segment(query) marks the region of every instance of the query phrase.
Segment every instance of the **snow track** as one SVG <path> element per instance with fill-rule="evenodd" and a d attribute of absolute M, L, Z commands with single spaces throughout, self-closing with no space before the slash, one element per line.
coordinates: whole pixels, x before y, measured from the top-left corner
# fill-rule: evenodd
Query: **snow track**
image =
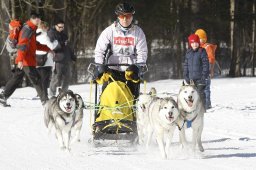
<path fill-rule="evenodd" d="M 178 136 L 178 130 L 175 131 L 173 142 L 170 150 L 171 154 L 168 160 L 162 160 L 156 143 L 153 141 L 151 146 L 148 151 L 144 146 L 130 147 L 114 145 L 105 147 L 95 147 L 87 141 L 91 138 L 89 123 L 89 111 L 85 109 L 84 116 L 84 122 L 81 134 L 81 142 L 72 144 L 70 153 L 62 152 L 59 148 L 56 140 L 54 134 L 49 135 L 43 121 L 43 108 L 38 100 L 31 100 L 36 94 L 35 89 L 29 88 L 18 89 L 8 102 L 13 106 L 6 108 L 0 107 L 0 169 L 7 170 L 68 170 L 73 169 L 90 170 L 105 169 L 140 170 L 145 169 L 149 170 L 190 169 L 224 169 L 256 169 L 256 130 L 256 78 L 239 78 L 237 79 L 214 79 L 212 82 L 212 100 L 213 108 L 208 111 L 205 115 L 205 125 L 202 136 L 203 145 L 206 151 L 202 153 L 185 150 L 180 147 Z M 177 94 L 182 80 L 165 80 L 149 83 L 148 88 L 155 87 L 161 93 L 167 92 Z M 80 85 L 71 87 L 75 92 L 81 94 L 85 101 L 89 102 L 89 85 Z M 187 129 L 187 138 L 191 142 L 191 129 Z"/>

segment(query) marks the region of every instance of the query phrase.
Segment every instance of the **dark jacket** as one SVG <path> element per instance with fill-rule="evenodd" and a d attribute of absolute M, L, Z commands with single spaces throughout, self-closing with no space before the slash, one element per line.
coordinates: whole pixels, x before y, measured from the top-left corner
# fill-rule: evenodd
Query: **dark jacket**
<path fill-rule="evenodd" d="M 47 51 L 51 50 L 45 45 L 39 44 L 41 43 L 36 42 L 36 36 L 35 32 L 37 28 L 38 27 L 31 22 L 32 21 L 27 21 L 22 28 L 19 34 L 18 41 L 17 50 L 16 65 L 18 62 L 22 62 L 23 64 L 23 66 L 36 66 L 36 50 Z"/>
<path fill-rule="evenodd" d="M 69 45 L 66 45 L 64 52 L 67 58 L 66 62 L 67 61 L 71 61 L 71 60 L 75 62 L 77 59 L 76 54 L 75 56 L 74 52 Z"/>
<path fill-rule="evenodd" d="M 209 75 L 209 61 L 207 55 L 206 50 L 202 48 L 198 48 L 198 49 L 194 51 L 191 47 L 187 52 L 185 58 L 184 66 L 184 70 L 183 75 L 184 73 L 184 79 L 188 82 L 191 80 L 198 83 L 205 83 L 205 79 L 207 79 Z"/>
<path fill-rule="evenodd" d="M 65 62 L 66 64 L 66 60 L 68 60 L 65 54 L 67 41 L 68 39 L 67 35 L 62 31 L 63 32 L 59 32 L 53 27 L 47 32 L 49 33 L 47 33 L 49 37 L 51 42 L 54 42 L 52 41 L 57 40 L 59 44 L 58 45 L 55 49 L 52 50 L 55 52 L 55 55 L 53 59 L 56 62 Z"/>

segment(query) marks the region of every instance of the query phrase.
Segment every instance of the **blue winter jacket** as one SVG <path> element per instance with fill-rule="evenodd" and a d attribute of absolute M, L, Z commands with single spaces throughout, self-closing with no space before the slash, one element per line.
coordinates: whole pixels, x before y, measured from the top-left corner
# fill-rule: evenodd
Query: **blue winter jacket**
<path fill-rule="evenodd" d="M 205 49 L 203 48 L 199 48 L 196 50 L 194 51 L 191 47 L 186 53 L 184 65 L 184 70 L 183 75 L 184 73 L 184 78 L 188 83 L 191 79 L 192 80 L 197 83 L 205 83 L 205 79 L 207 79 L 209 75 L 209 62 L 207 54 Z"/>

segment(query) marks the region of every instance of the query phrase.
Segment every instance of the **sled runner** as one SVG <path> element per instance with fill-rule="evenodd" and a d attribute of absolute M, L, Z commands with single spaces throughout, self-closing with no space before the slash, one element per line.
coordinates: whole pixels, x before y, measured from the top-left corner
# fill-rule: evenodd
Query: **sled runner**
<path fill-rule="evenodd" d="M 94 80 L 93 82 L 95 85 L 95 100 L 93 105 L 94 109 L 94 118 L 92 126 L 93 136 L 93 140 L 127 140 L 133 143 L 137 137 L 136 111 L 136 94 L 132 94 L 131 90 L 128 86 L 128 82 L 133 80 L 127 80 L 127 76 L 122 76 L 122 78 L 114 75 L 115 70 L 108 69 L 109 71 L 103 74 L 100 79 Z M 91 63 L 88 68 L 88 72 L 94 76 L 94 72 L 98 65 L 93 63 Z M 129 66 L 128 64 L 107 64 L 106 67 L 112 67 Z M 137 92 L 139 92 L 141 77 L 138 81 L 134 81 L 133 84 L 137 89 Z M 147 67 L 145 65 L 139 74 L 142 75 L 147 71 Z M 98 88 L 101 84 L 103 88 Z M 124 75 L 128 73 L 123 72 Z"/>

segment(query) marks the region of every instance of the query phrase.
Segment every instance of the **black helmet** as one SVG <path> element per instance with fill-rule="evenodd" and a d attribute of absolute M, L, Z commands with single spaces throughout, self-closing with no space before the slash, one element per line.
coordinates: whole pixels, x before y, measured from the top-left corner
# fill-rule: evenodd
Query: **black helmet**
<path fill-rule="evenodd" d="M 134 7 L 130 4 L 126 2 L 122 2 L 124 3 L 119 3 L 116 7 L 115 11 L 116 15 L 122 14 L 125 13 L 130 13 L 134 14 L 135 12 L 135 11 Z"/>

